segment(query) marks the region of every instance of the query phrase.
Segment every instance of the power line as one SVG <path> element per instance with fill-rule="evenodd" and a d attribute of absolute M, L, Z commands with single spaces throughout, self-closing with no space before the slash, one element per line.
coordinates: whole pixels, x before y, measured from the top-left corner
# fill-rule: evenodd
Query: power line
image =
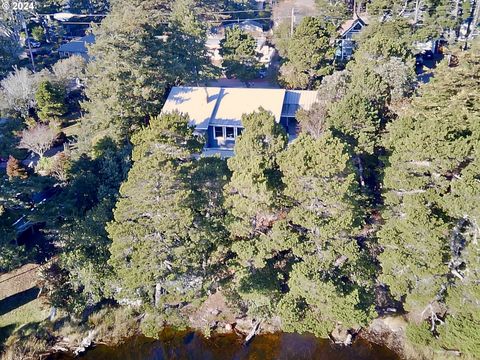
<path fill-rule="evenodd" d="M 256 20 L 272 20 L 272 18 L 270 17 L 257 17 L 255 18 L 248 18 L 228 19 L 222 21 L 227 22 L 235 22 L 239 21 Z M 89 25 L 92 23 L 90 22 L 75 22 L 63 21 L 62 24 L 68 24 L 85 25 Z M 218 20 L 202 20 L 202 22 L 211 23 L 218 23 Z M 289 19 L 292 17 L 290 16 L 283 16 L 279 17 L 274 18 L 276 19 Z M 161 21 L 163 22 L 158 22 L 158 24 L 169 24 L 172 22 L 168 21 Z"/>
<path fill-rule="evenodd" d="M 216 15 L 229 14 L 242 13 L 263 12 L 267 12 L 271 13 L 271 10 L 254 10 L 250 9 L 252 10 L 236 10 L 226 11 L 204 12 L 197 12 L 194 14 L 199 15 Z M 73 17 L 106 17 L 111 15 L 109 14 L 81 14 L 67 13 Z M 38 16 L 54 16 L 62 13 L 39 13 Z M 167 16 L 172 14 L 170 13 L 162 13 L 158 15 L 165 15 Z"/>

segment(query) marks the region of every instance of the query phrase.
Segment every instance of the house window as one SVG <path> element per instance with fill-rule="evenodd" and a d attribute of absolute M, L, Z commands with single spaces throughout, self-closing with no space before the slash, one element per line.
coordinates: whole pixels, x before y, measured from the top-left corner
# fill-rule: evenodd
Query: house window
<path fill-rule="evenodd" d="M 226 138 L 229 139 L 233 139 L 235 138 L 234 129 L 233 127 L 228 127 L 224 128 L 226 129 Z"/>
<path fill-rule="evenodd" d="M 236 129 L 237 133 L 236 136 L 240 136 L 243 130 L 244 129 L 239 127 L 237 128 Z"/>
<path fill-rule="evenodd" d="M 223 138 L 223 128 L 221 127 L 215 126 L 214 129 L 214 138 Z"/>

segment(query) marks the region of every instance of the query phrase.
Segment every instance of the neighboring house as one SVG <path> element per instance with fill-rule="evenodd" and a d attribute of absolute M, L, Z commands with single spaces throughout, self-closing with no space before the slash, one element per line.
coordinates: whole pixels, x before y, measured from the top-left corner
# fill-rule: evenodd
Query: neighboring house
<path fill-rule="evenodd" d="M 220 65 L 223 59 L 221 55 L 220 54 L 220 50 L 221 48 L 220 43 L 223 37 L 219 35 L 215 34 L 209 34 L 208 36 L 207 34 L 207 39 L 205 45 L 210 56 L 210 58 L 211 62 L 215 65 Z"/>
<path fill-rule="evenodd" d="M 206 45 L 205 45 L 209 53 L 211 62 L 215 65 L 221 65 L 223 58 L 220 53 L 221 48 L 220 43 L 224 36 L 222 32 L 212 32 L 207 35 Z M 275 55 L 275 48 L 267 44 L 266 37 L 260 34 L 256 34 L 259 35 L 255 37 L 256 43 L 256 51 L 258 55 L 259 62 L 267 67 L 269 66 L 271 62 Z"/>
<path fill-rule="evenodd" d="M 85 36 L 71 41 L 65 44 L 63 44 L 59 47 L 58 52 L 60 57 L 68 57 L 74 55 L 78 55 L 83 57 L 87 60 L 89 59 L 87 45 L 94 44 L 95 42 L 95 36 L 92 34 L 90 34 Z"/>
<path fill-rule="evenodd" d="M 272 47 L 268 45 L 265 37 L 258 37 L 257 39 L 256 37 L 257 44 L 256 51 L 259 55 L 259 62 L 267 67 L 269 66 L 272 60 L 275 55 L 275 48 Z"/>
<path fill-rule="evenodd" d="M 348 20 L 341 25 L 338 30 L 339 35 L 338 46 L 336 53 L 336 57 L 341 60 L 350 60 L 353 54 L 356 44 L 355 40 L 355 36 L 362 31 L 365 26 L 367 26 L 367 23 L 356 15 L 354 19 Z"/>
<path fill-rule="evenodd" d="M 241 119 L 243 114 L 256 111 L 261 107 L 272 113 L 276 121 L 280 123 L 288 133 L 290 142 L 297 137 L 298 125 L 295 117 L 297 110 L 301 108 L 309 110 L 316 101 L 317 91 L 273 89 L 235 88 L 207 87 L 173 87 L 162 110 L 162 114 L 176 111 L 187 114 L 197 133 L 205 136 L 206 140 L 204 155 L 220 154 L 223 158 L 232 156 L 236 138 L 240 135 L 243 130 Z"/>
<path fill-rule="evenodd" d="M 258 34 L 262 34 L 263 32 L 263 28 L 262 24 L 254 20 L 243 20 L 245 21 L 233 22 L 229 23 L 225 25 L 225 28 L 230 28 L 236 26 L 237 26 L 241 29 L 249 33 L 252 33 L 252 35 Z"/>
<path fill-rule="evenodd" d="M 414 42 L 412 47 L 415 53 L 420 53 L 418 54 L 424 53 L 427 51 L 431 51 L 433 54 L 438 53 L 440 48 L 441 48 L 443 43 L 445 43 L 445 41 L 442 37 L 437 39 L 431 39 L 424 42 Z"/>

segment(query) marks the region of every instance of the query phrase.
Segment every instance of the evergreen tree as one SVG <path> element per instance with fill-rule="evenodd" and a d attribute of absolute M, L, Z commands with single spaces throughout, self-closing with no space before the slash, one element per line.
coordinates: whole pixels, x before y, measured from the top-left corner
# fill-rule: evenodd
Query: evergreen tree
<path fill-rule="evenodd" d="M 235 156 L 228 160 L 228 166 L 232 173 L 232 178 L 225 190 L 227 199 L 226 203 L 232 217 L 229 227 L 234 237 L 243 237 L 247 239 L 254 237 L 257 232 L 263 232 L 269 228 L 269 223 L 277 216 L 281 206 L 281 176 L 276 159 L 278 154 L 286 147 L 287 139 L 282 127 L 278 124 L 270 113 L 261 109 L 257 112 L 242 116 L 242 123 L 245 129 L 235 145 Z"/>
<path fill-rule="evenodd" d="M 233 240 L 232 251 L 238 255 L 231 266 L 237 269 L 233 284 L 234 292 L 240 295 L 242 299 L 248 303 L 249 313 L 260 316 L 269 316 L 274 308 L 275 297 L 279 295 L 280 287 L 278 271 L 274 269 L 274 263 L 279 259 L 272 259 L 271 253 L 265 254 L 267 239 L 278 221 L 284 216 L 282 209 L 282 186 L 281 175 L 277 161 L 277 156 L 286 146 L 287 138 L 282 128 L 270 113 L 262 109 L 257 112 L 242 115 L 242 123 L 245 129 L 235 145 L 235 156 L 228 160 L 228 166 L 232 173 L 232 178 L 225 188 L 225 205 L 228 213 L 227 226 Z"/>
<path fill-rule="evenodd" d="M 364 28 L 357 38 L 358 44 L 358 48 L 355 52 L 354 57 L 359 63 L 369 59 L 374 59 L 396 57 L 406 60 L 412 57 L 412 47 L 414 40 L 412 27 L 405 19 L 400 18 L 384 22 L 375 22 Z"/>
<path fill-rule="evenodd" d="M 160 1 L 133 1 L 117 0 L 112 2 L 111 14 L 94 31 L 96 42 L 90 49 L 91 61 L 88 65 L 86 94 L 89 100 L 84 106 L 88 113 L 82 125 L 83 129 L 79 147 L 89 149 L 98 139 L 106 135 L 113 136 L 118 140 L 123 139 L 147 122 L 148 118 L 159 114 L 161 110 L 168 86 L 200 81 L 209 74 L 207 54 L 203 45 L 205 41 L 204 32 L 201 27 L 195 30 L 200 24 L 193 19 L 184 23 L 178 20 L 182 11 L 191 12 L 195 11 L 192 2 L 184 1 L 172 14 L 172 2 L 164 0 Z"/>
<path fill-rule="evenodd" d="M 366 262 L 367 258 L 358 245 L 355 238 L 363 221 L 363 215 L 359 205 L 359 190 L 348 146 L 329 132 L 325 132 L 321 137 L 314 139 L 308 135 L 303 135 L 288 147 L 279 160 L 285 186 L 285 194 L 291 203 L 286 220 L 291 234 L 285 233 L 285 245 L 292 253 L 291 270 L 288 276 L 288 293 L 280 300 L 279 309 L 283 322 L 284 329 L 288 331 L 311 332 L 319 336 L 327 336 L 339 322 L 345 328 L 356 327 L 367 323 L 373 316 L 371 292 L 373 283 L 372 273 Z"/>
<path fill-rule="evenodd" d="M 452 289 L 447 288 L 451 274 L 459 274 L 464 265 L 460 266 L 457 260 L 468 256 L 471 248 L 467 239 L 472 239 L 478 229 L 475 224 L 478 218 L 478 207 L 468 200 L 478 192 L 472 181 L 478 176 L 479 110 L 477 105 L 480 100 L 478 73 L 480 59 L 476 50 L 459 55 L 458 67 L 449 67 L 446 61 L 438 67 L 434 80 L 420 88 L 420 96 L 415 98 L 410 109 L 399 119 L 391 124 L 386 143 L 392 154 L 388 157 L 389 166 L 385 172 L 384 186 L 386 191 L 385 199 L 388 206 L 384 214 L 386 222 L 378 237 L 385 251 L 379 256 L 383 271 L 381 278 L 389 287 L 395 298 L 404 299 L 405 308 L 419 318 L 428 319 L 439 332 L 457 331 L 454 317 L 465 316 L 466 322 L 474 321 L 470 312 L 474 307 L 465 306 L 465 312 L 461 316 L 457 302 L 459 293 L 468 304 L 469 281 L 457 282 Z M 438 325 L 443 307 L 451 303 L 453 316 L 445 329 Z M 470 261 L 473 278 L 475 278 L 476 265 Z M 470 345 L 466 340 L 463 344 L 468 350 Z M 440 341 L 450 342 L 446 337 Z M 467 332 L 470 324 L 464 328 Z M 459 342 L 462 337 L 457 334 Z"/>
<path fill-rule="evenodd" d="M 15 230 L 12 226 L 12 223 L 16 220 L 9 213 L 7 206 L 3 205 L 4 200 L 0 198 L 0 267 L 0 271 L 5 272 L 12 270 L 24 263 L 27 258 L 24 246 L 19 246 L 15 244 L 16 236 Z"/>
<path fill-rule="evenodd" d="M 309 17 L 305 17 L 295 29 L 293 35 L 288 41 L 285 53 L 285 60 L 280 70 L 280 80 L 291 88 L 307 88 L 311 89 L 316 87 L 323 76 L 327 75 L 331 72 L 335 49 L 331 46 L 331 42 L 334 36 L 334 28 L 328 25 L 319 18 Z"/>
<path fill-rule="evenodd" d="M 39 84 L 37 91 L 35 95 L 35 99 L 37 103 L 38 109 L 38 115 L 40 119 L 46 122 L 65 114 L 66 110 L 64 89 L 58 85 L 55 84 L 49 81 L 44 81 Z"/>
<path fill-rule="evenodd" d="M 222 65 L 226 72 L 227 77 L 236 77 L 244 81 L 254 79 L 259 68 L 258 57 L 256 50 L 256 41 L 251 35 L 241 29 L 237 26 L 233 26 L 232 28 L 227 28 L 225 34 L 225 38 L 221 40 L 220 44 L 221 48 L 220 53 L 223 57 L 223 61 Z"/>
<path fill-rule="evenodd" d="M 121 291 L 116 298 L 140 299 L 148 306 L 154 306 L 160 309 L 200 300 L 213 275 L 209 269 L 217 264 L 209 260 L 217 250 L 221 253 L 221 245 L 225 235 L 218 217 L 223 216 L 221 206 L 221 189 L 228 175 L 215 160 L 201 160 L 197 163 L 192 156 L 203 148 L 188 123 L 188 117 L 173 112 L 153 119 L 148 126 L 132 137 L 134 163 L 127 180 L 120 188 L 120 196 L 114 212 L 114 220 L 108 225 L 107 230 L 112 241 L 110 264 L 113 268 Z"/>

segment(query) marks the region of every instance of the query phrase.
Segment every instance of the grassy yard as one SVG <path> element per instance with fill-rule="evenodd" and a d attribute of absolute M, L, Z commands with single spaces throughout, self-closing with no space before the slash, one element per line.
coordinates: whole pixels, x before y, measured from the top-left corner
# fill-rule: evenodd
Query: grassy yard
<path fill-rule="evenodd" d="M 49 314 L 49 308 L 42 303 L 42 299 L 35 299 L 1 316 L 0 317 L 0 345 L 16 330 L 24 324 L 40 322 L 46 319 Z"/>
<path fill-rule="evenodd" d="M 27 264 L 19 268 L 8 273 L 0 274 L 0 344 L 2 344 L 10 334 L 23 325 L 43 321 L 49 314 L 49 308 L 42 303 L 42 299 L 37 298 L 39 290 L 36 285 L 37 281 L 37 264 Z"/>

